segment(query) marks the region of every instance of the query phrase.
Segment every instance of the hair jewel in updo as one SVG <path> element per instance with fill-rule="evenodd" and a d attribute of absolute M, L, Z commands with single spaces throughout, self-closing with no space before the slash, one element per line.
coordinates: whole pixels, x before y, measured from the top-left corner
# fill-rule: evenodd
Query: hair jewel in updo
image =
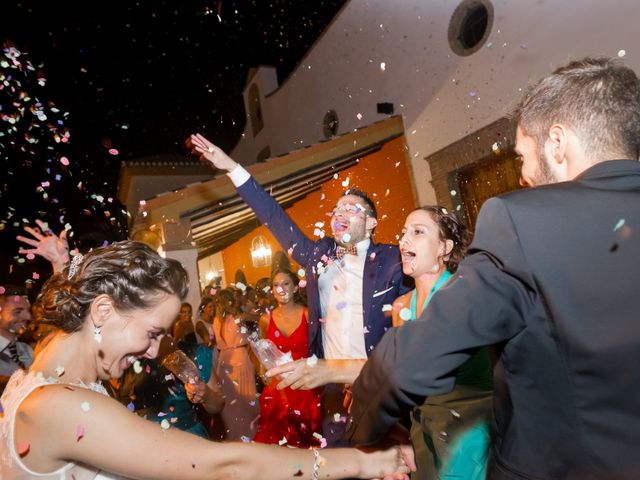
<path fill-rule="evenodd" d="M 69 280 L 73 278 L 83 260 L 84 256 L 80 253 L 77 253 L 73 258 L 69 267 L 68 274 L 68 278 Z"/>

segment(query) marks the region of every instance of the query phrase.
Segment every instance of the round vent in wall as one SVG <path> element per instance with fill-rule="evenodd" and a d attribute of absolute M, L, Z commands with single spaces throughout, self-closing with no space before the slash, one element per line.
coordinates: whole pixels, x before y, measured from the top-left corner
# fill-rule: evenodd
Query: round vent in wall
<path fill-rule="evenodd" d="M 449 44 L 454 53 L 461 56 L 467 56 L 472 54 L 481 48 L 488 38 L 491 31 L 494 13 L 492 3 L 488 0 L 463 0 L 454 11 L 450 21 L 448 35 Z"/>
<path fill-rule="evenodd" d="M 329 139 L 336 136 L 338 132 L 339 121 L 337 113 L 333 110 L 329 110 L 325 115 L 323 121 L 323 132 L 326 139 Z"/>

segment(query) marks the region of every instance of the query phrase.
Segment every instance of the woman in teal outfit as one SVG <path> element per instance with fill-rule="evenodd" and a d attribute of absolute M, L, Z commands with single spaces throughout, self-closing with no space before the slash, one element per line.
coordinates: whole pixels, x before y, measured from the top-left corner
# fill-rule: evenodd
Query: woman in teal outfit
<path fill-rule="evenodd" d="M 207 427 L 203 423 L 197 410 L 201 407 L 206 415 L 217 414 L 222 410 L 225 400 L 212 369 L 213 361 L 213 353 L 211 348 L 183 340 L 176 345 L 192 360 L 199 371 L 199 381 L 187 387 L 162 366 L 159 359 L 141 359 L 141 368 L 136 372 L 133 367 L 127 371 L 118 392 L 119 400 L 140 415 L 160 424 L 165 420 L 171 426 L 205 438 L 209 438 Z M 166 352 L 177 347 L 168 345 L 172 343 L 170 337 L 164 337 L 162 345 Z"/>
<path fill-rule="evenodd" d="M 492 405 L 492 380 L 490 355 L 488 349 L 481 349 L 456 371 L 456 386 L 449 394 L 428 398 L 423 405 L 414 409 L 412 415 L 411 437 L 415 452 L 418 470 L 412 475 L 412 479 L 453 479 L 478 480 L 486 478 L 486 461 L 489 448 L 489 421 Z M 395 300 L 392 310 L 393 326 L 400 326 L 407 321 L 429 321 L 421 315 L 433 295 L 452 278 L 466 250 L 469 239 L 466 227 L 454 215 L 438 205 L 418 208 L 407 216 L 400 242 L 403 272 L 415 279 L 416 288 Z"/>

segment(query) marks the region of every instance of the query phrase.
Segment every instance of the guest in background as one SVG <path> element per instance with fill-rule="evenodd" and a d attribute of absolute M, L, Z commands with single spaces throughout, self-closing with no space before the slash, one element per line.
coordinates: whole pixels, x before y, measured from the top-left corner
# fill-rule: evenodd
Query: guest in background
<path fill-rule="evenodd" d="M 194 328 L 198 342 L 210 347 L 215 346 L 215 337 L 213 331 L 213 325 L 215 313 L 215 302 L 214 304 L 215 297 L 211 296 L 203 297 L 199 307 L 199 317 Z"/>
<path fill-rule="evenodd" d="M 290 388 L 276 389 L 277 380 L 273 378 L 270 384 L 265 387 L 260 397 L 260 421 L 254 441 L 264 443 L 285 443 L 290 446 L 305 447 L 318 446 L 321 435 L 322 414 L 321 409 L 321 389 L 301 390 L 294 390 Z M 277 270 L 272 275 L 272 289 L 278 305 L 274 310 L 263 315 L 260 320 L 262 337 L 271 340 L 282 353 L 290 353 L 293 360 L 309 357 L 307 311 L 302 303 L 298 293 L 299 278 L 289 270 Z"/>
<path fill-rule="evenodd" d="M 29 344 L 19 341 L 18 336 L 20 332 L 32 318 L 30 305 L 27 298 L 14 286 L 2 286 L 3 292 L 0 296 L 0 390 L 4 390 L 8 378 L 18 369 L 28 369 L 32 363 L 34 358 L 33 350 Z"/>
<path fill-rule="evenodd" d="M 226 400 L 226 404 L 220 415 L 222 422 L 223 435 L 225 440 L 238 440 L 249 441 L 254 438 L 256 427 L 256 422 L 259 412 L 256 384 L 256 372 L 249 355 L 248 336 L 250 332 L 243 322 L 241 307 L 236 293 L 231 289 L 223 289 L 217 292 L 215 299 L 215 317 L 213 327 L 216 345 L 219 352 L 218 364 L 216 374 L 221 383 Z"/>
<path fill-rule="evenodd" d="M 196 343 L 195 327 L 194 327 L 192 315 L 192 308 L 191 304 L 187 302 L 183 302 L 181 306 L 179 315 L 173 327 L 173 338 L 177 343 L 184 340 L 189 342 Z"/>
<path fill-rule="evenodd" d="M 160 346 L 158 356 L 153 359 L 141 359 L 127 370 L 116 390 L 118 400 L 143 417 L 162 425 L 163 421 L 178 429 L 189 432 L 204 438 L 209 438 L 208 430 L 209 416 L 220 413 L 225 403 L 224 395 L 213 371 L 213 359 L 212 350 L 204 345 L 184 341 L 175 343 L 171 337 L 165 335 Z M 199 378 L 192 383 L 185 384 L 163 367 L 162 359 L 177 349 L 181 350 L 193 361 L 199 372 Z"/>

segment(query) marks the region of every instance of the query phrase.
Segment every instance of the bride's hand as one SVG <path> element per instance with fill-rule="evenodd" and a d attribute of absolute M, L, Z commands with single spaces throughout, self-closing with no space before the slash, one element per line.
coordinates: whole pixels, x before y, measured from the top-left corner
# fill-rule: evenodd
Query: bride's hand
<path fill-rule="evenodd" d="M 401 445 L 382 451 L 374 451 L 366 455 L 360 478 L 369 478 L 387 480 L 409 480 L 409 473 L 416 470 L 413 450 L 410 445 Z"/>

